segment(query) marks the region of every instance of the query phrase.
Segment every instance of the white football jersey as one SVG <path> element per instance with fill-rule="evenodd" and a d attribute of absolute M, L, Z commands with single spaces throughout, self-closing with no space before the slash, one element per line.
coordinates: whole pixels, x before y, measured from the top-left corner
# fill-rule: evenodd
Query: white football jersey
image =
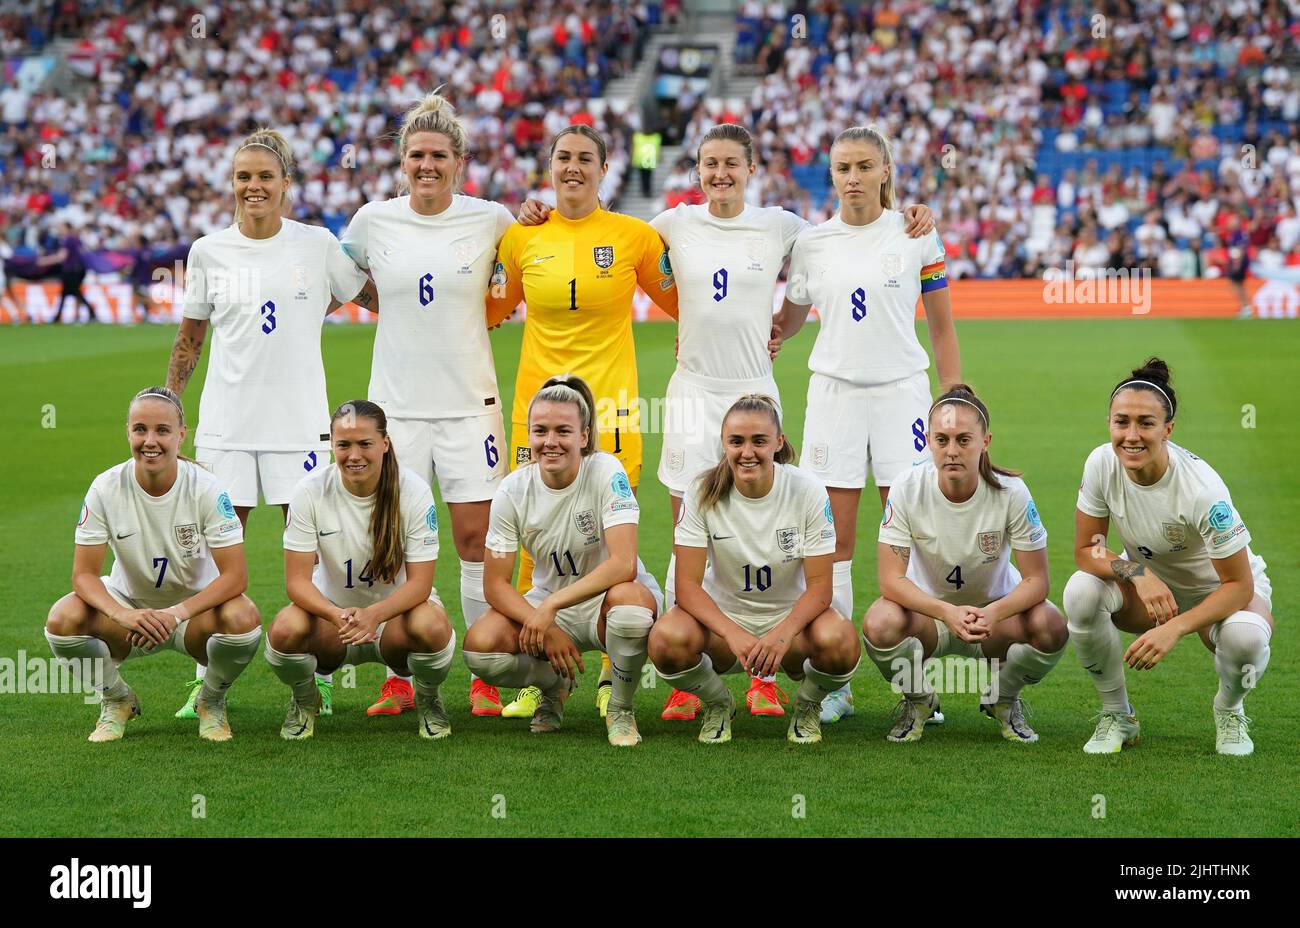
<path fill-rule="evenodd" d="M 802 234 L 794 246 L 788 278 L 787 299 L 796 304 L 817 306 L 821 325 L 808 363 L 812 371 L 865 387 L 901 380 L 929 367 L 928 357 L 916 334 L 916 305 L 921 293 L 946 287 L 945 252 L 937 231 L 921 238 L 909 238 L 904 231 L 905 221 L 902 212 L 886 210 L 877 220 L 864 226 L 846 225 L 838 215 Z"/>
<path fill-rule="evenodd" d="M 427 217 L 412 210 L 409 195 L 365 204 L 354 216 L 342 236 L 342 247 L 360 267 L 368 269 L 376 283 L 380 304 L 368 397 L 395 417 L 432 419 L 479 416 L 501 406 L 485 317 L 485 301 L 498 243 L 515 218 L 500 204 L 457 194 L 443 213 Z"/>
<path fill-rule="evenodd" d="M 639 508 L 622 465 L 612 454 L 598 452 L 582 459 L 575 482 L 561 491 L 546 487 L 537 464 L 524 465 L 507 476 L 492 498 L 486 548 L 498 552 L 516 552 L 521 545 L 533 556 L 532 588 L 550 593 L 562 589 L 594 569 L 609 556 L 604 538 L 607 528 L 639 522 Z"/>
<path fill-rule="evenodd" d="M 375 578 L 371 564 L 373 548 L 370 526 L 375 496 L 360 498 L 347 491 L 336 463 L 307 475 L 294 490 L 283 538 L 283 547 L 290 551 L 319 553 L 319 560 L 313 571 L 313 583 L 328 600 L 340 607 L 365 607 L 386 598 L 407 579 L 404 566 L 391 584 Z M 437 560 L 439 546 L 436 508 L 430 487 L 417 475 L 401 469 L 399 492 L 406 564 Z"/>
<path fill-rule="evenodd" d="M 1245 547 L 1254 573 L 1258 576 L 1265 566 L 1263 560 L 1248 549 L 1251 536 L 1220 477 L 1207 463 L 1181 447 L 1168 442 L 1169 469 L 1154 486 L 1139 486 L 1129 478 L 1109 443 L 1095 448 L 1087 458 L 1076 507 L 1087 515 L 1108 519 L 1120 533 L 1128 559 L 1146 565 L 1176 594 L 1198 599 L 1220 587 L 1220 580 L 1209 560 L 1226 558 Z"/>
<path fill-rule="evenodd" d="M 1011 559 L 1011 550 L 1036 551 L 1047 547 L 1047 533 L 1027 486 L 1020 477 L 997 475 L 1004 489 L 995 491 L 981 477 L 974 495 L 963 503 L 954 503 L 941 493 L 938 470 L 931 459 L 904 472 L 891 485 L 879 533 L 879 543 L 911 548 L 906 576 L 926 593 L 952 605 L 984 606 L 1007 595 L 1022 579 Z"/>
<path fill-rule="evenodd" d="M 701 480 L 694 480 L 684 498 L 674 536 L 674 544 L 708 549 L 708 561 L 702 587 L 728 617 L 757 620 L 786 616 L 806 588 L 802 559 L 834 553 L 836 543 L 834 525 L 828 496 L 822 484 L 795 466 L 776 464 L 772 489 L 761 499 L 748 499 L 733 487 L 731 493 L 708 510 L 700 510 Z"/>
<path fill-rule="evenodd" d="M 75 534 L 75 544 L 91 546 L 107 543 L 115 556 L 109 580 L 115 587 L 146 608 L 165 608 L 187 599 L 208 586 L 219 575 L 210 550 L 243 543 L 243 532 L 231 501 L 214 476 L 195 463 L 179 460 L 177 478 L 172 488 L 161 497 L 150 496 L 137 484 L 134 461 L 130 460 L 104 472 L 94 479 L 85 498 Z"/>
<path fill-rule="evenodd" d="M 684 369 L 710 378 L 751 380 L 771 375 L 772 365 L 768 350 L 777 277 L 799 234 L 811 225 L 796 215 L 778 207 L 746 206 L 738 217 L 723 219 L 711 214 L 707 205 L 682 204 L 655 217 L 651 223 L 667 245 L 679 296 L 678 364 Z"/>
<path fill-rule="evenodd" d="M 342 250 L 335 236 L 327 229 L 284 219 L 280 231 L 269 239 L 248 239 L 234 225 L 197 240 L 190 249 L 186 270 L 185 317 L 211 321 L 211 349 L 195 439 L 196 446 L 220 450 L 293 451 L 328 450 L 329 412 L 321 347 L 321 329 L 332 297 L 346 303 L 360 292 L 367 280 Z"/>

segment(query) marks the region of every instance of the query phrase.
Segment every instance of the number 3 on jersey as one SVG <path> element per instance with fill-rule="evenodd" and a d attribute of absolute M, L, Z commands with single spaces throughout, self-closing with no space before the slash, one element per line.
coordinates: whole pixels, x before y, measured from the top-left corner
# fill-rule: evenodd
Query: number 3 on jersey
<path fill-rule="evenodd" d="M 275 317 L 276 308 L 273 301 L 267 301 L 260 307 L 260 311 L 263 318 L 261 329 L 265 334 L 271 334 L 275 329 L 277 325 L 277 321 Z"/>

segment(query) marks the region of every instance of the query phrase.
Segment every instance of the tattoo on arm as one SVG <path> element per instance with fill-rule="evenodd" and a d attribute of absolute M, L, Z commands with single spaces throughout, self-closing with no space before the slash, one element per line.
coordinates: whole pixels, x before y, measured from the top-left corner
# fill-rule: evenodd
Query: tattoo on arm
<path fill-rule="evenodd" d="M 183 393 L 197 365 L 201 352 L 203 341 L 203 335 L 195 336 L 187 335 L 183 327 L 178 333 L 173 345 L 167 376 L 167 387 L 179 395 Z"/>
<path fill-rule="evenodd" d="M 368 287 L 362 290 L 353 298 L 352 302 L 362 308 L 369 309 L 373 301 L 373 297 Z"/>
<path fill-rule="evenodd" d="M 910 560 L 910 547 L 903 547 L 890 544 L 889 547 L 892 551 L 906 563 Z"/>
<path fill-rule="evenodd" d="M 1139 563 L 1136 563 L 1122 559 L 1115 559 L 1110 562 L 1110 566 L 1116 578 L 1120 580 L 1131 580 L 1137 576 L 1141 576 L 1145 574 L 1145 566 Z"/>

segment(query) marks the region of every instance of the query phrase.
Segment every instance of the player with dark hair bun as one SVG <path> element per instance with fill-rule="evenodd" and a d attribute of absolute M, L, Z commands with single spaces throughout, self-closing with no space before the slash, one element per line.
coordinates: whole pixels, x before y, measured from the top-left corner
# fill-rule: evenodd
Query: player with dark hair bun
<path fill-rule="evenodd" d="M 1154 356 L 1111 390 L 1109 405 L 1110 442 L 1094 449 L 1087 459 L 1077 501 L 1075 547 L 1076 572 L 1065 587 L 1064 604 L 1074 645 L 1102 700 L 1101 715 L 1093 735 L 1084 746 L 1085 753 L 1114 753 L 1138 741 L 1140 727 L 1125 690 L 1124 664 L 1135 670 L 1151 670 L 1186 636 L 1195 634 L 1213 654 L 1220 685 L 1212 706 L 1218 753 L 1245 756 L 1254 750 L 1242 701 L 1267 668 L 1274 621 L 1271 612 L 1271 589 L 1264 560 L 1250 551 L 1251 536 L 1223 481 L 1208 463 L 1170 441 L 1178 406 L 1168 364 Z M 1125 545 L 1122 556 L 1107 550 L 1106 537 L 1113 520 Z M 1138 635 L 1126 650 L 1121 648 L 1120 629 Z"/>

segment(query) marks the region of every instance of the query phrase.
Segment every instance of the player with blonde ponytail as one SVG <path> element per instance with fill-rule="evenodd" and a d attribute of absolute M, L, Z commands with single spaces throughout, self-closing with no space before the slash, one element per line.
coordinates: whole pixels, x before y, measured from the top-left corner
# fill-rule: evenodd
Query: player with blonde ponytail
<path fill-rule="evenodd" d="M 102 698 L 99 721 L 88 740 L 99 743 L 121 739 L 127 722 L 141 713 L 139 699 L 117 670 L 124 661 L 165 650 L 178 651 L 207 668 L 196 701 L 200 738 L 225 742 L 233 737 L 226 716 L 226 692 L 255 654 L 262 633 L 259 612 L 245 593 L 248 579 L 241 526 L 227 493 L 212 474 L 178 454 L 186 433 L 182 404 L 173 391 L 153 386 L 137 393 L 129 405 L 126 432 L 132 458 L 100 474 L 89 487 L 76 528 L 72 591 L 53 604 L 44 631 L 54 656 L 98 668 L 90 681 Z M 99 575 L 109 548 L 114 556 L 110 576 Z"/>
<path fill-rule="evenodd" d="M 646 571 L 637 554 L 638 505 L 620 460 L 601 450 L 596 404 L 590 387 L 579 376 L 563 375 L 547 379 L 526 405 L 531 460 L 504 479 L 493 498 L 484 585 L 491 608 L 465 636 L 464 657 L 470 669 L 494 685 L 537 689 L 540 695 L 530 726 L 533 733 L 552 733 L 561 728 L 565 703 L 579 673 L 585 670 L 582 654 L 593 650 L 609 656 L 613 677 L 606 715 L 607 739 L 612 746 L 633 747 L 641 741 L 634 713 L 635 694 L 646 657 L 646 641 L 662 602 L 656 582 Z M 531 550 L 536 557 L 522 595 L 511 582 L 519 549 Z"/>
<path fill-rule="evenodd" d="M 916 334 L 915 316 L 918 298 L 924 308 L 941 390 L 960 380 L 960 359 L 947 282 L 944 247 L 937 231 L 916 240 L 906 235 L 904 214 L 897 211 L 894 160 L 889 137 L 873 126 L 856 126 L 839 133 L 830 150 L 831 180 L 841 205 L 833 218 L 801 235 L 792 253 L 786 303 L 776 319 L 786 339 L 798 331 L 815 303 L 821 321 L 809 363 L 811 369 L 801 457 L 804 466 L 826 485 L 836 522 L 837 542 L 834 571 L 835 603 L 844 614 L 853 615 L 852 565 L 860 500 L 870 472 L 883 506 L 893 480 L 925 456 L 926 413 L 930 406 L 929 359 Z M 852 695 L 847 689 L 827 701 L 831 716 L 853 714 Z"/>
<path fill-rule="evenodd" d="M 390 432 L 402 466 L 431 484 L 435 479 L 450 513 L 453 539 L 460 562 L 460 602 L 467 630 L 488 608 L 483 592 L 484 543 L 492 494 L 506 472 L 507 441 L 485 314 L 485 300 L 499 242 L 515 218 L 503 206 L 456 192 L 469 152 L 468 136 L 451 103 L 436 90 L 413 105 L 404 115 L 398 138 L 401 196 L 365 204 L 353 217 L 342 237 L 343 246 L 359 267 L 371 273 L 384 307 L 378 321 L 368 397 L 387 412 Z M 370 715 L 397 714 L 415 706 L 410 682 L 391 672 L 377 701 L 367 710 Z M 474 715 L 500 715 L 499 691 L 473 677 L 468 701 Z"/>
<path fill-rule="evenodd" d="M 195 438 L 196 460 L 213 472 L 228 491 L 242 524 L 260 498 L 285 512 L 297 481 L 327 461 L 329 409 L 320 343 L 324 318 L 338 305 L 349 300 L 376 310 L 378 304 L 373 286 L 351 262 L 330 230 L 284 218 L 294 186 L 294 159 L 287 139 L 274 129 L 261 128 L 244 138 L 233 153 L 231 177 L 235 223 L 192 244 L 187 261 L 183 318 L 173 346 L 167 374 L 167 387 L 182 395 L 199 360 L 210 325 L 214 344 L 201 397 Z M 187 702 L 176 716 L 192 717 L 204 672 L 200 665 Z M 324 696 L 328 702 L 329 682 L 322 681 Z"/>

